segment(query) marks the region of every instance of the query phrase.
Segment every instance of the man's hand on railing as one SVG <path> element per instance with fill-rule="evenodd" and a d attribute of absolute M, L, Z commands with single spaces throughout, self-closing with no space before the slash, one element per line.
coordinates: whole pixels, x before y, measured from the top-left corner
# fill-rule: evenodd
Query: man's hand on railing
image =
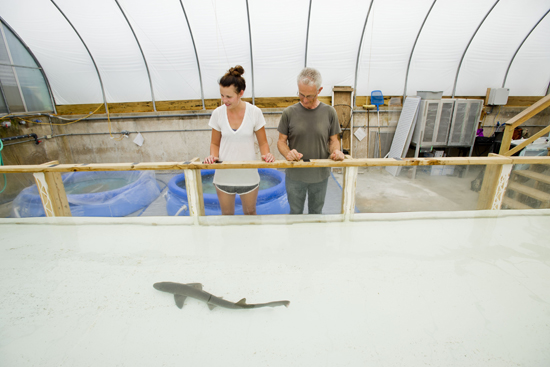
<path fill-rule="evenodd" d="M 212 155 L 211 155 L 207 157 L 206 157 L 204 161 L 205 164 L 212 164 L 218 161 L 219 159 L 219 158 Z"/>
<path fill-rule="evenodd" d="M 339 150 L 334 150 L 330 156 L 330 160 L 331 159 L 335 161 L 343 161 L 345 158 L 344 153 Z"/>
<path fill-rule="evenodd" d="M 293 149 L 289 151 L 289 152 L 285 157 L 287 161 L 298 161 L 303 158 L 303 154 L 299 153 L 296 149 Z"/>

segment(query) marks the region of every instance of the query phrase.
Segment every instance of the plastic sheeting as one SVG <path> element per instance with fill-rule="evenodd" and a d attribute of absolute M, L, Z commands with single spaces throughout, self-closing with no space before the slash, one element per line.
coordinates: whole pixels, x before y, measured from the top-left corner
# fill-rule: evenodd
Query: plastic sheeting
<path fill-rule="evenodd" d="M 219 97 L 217 81 L 229 67 L 240 64 L 245 68 L 248 87 L 244 97 L 272 97 L 296 96 L 296 74 L 305 65 L 317 67 L 324 76 L 324 88 L 321 95 L 329 96 L 334 85 L 354 85 L 357 76 L 357 95 L 366 95 L 378 88 L 386 95 L 402 95 L 407 82 L 407 94 L 413 94 L 418 90 L 441 90 L 449 96 L 456 85 L 456 96 L 485 95 L 487 88 L 502 87 L 506 71 L 510 65 L 506 86 L 512 95 L 540 96 L 546 94 L 550 81 L 550 17 L 546 17 L 530 34 L 510 66 L 514 54 L 525 38 L 550 8 L 550 0 L 527 0 L 520 3 L 509 0 L 454 0 L 373 1 L 343 0 L 336 3 L 328 0 L 267 2 L 258 0 L 213 1 L 160 0 L 155 2 L 122 0 L 114 1 L 25 0 L 17 2 L 0 0 L 0 14 L 31 49 L 44 69 L 58 104 L 101 103 L 103 99 L 97 71 L 82 42 L 61 12 L 65 14 L 82 38 L 96 62 L 108 102 L 152 101 L 181 100 Z M 134 31 L 143 51 L 143 56 L 130 26 Z M 407 79 L 409 57 L 411 62 Z"/>

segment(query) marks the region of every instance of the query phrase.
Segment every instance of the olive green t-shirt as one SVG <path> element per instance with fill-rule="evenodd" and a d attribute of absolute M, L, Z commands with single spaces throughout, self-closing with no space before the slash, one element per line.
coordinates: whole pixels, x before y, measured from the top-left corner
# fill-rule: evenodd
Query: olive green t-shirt
<path fill-rule="evenodd" d="M 330 157 L 329 146 L 329 137 L 341 132 L 336 111 L 334 108 L 321 102 L 315 109 L 306 109 L 299 103 L 286 108 L 283 112 L 278 128 L 280 133 L 288 136 L 288 143 L 291 150 L 294 149 L 303 154 L 303 159 L 326 159 Z M 286 170 L 286 174 L 290 179 L 310 183 L 314 183 L 319 182 L 327 178 L 330 174 L 330 168 L 294 168 Z"/>

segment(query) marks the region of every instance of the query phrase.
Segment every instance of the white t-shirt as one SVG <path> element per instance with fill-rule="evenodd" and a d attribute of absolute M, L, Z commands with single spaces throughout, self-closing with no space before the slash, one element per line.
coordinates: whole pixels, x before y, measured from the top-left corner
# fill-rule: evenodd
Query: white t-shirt
<path fill-rule="evenodd" d="M 263 127 L 266 123 L 263 114 L 259 108 L 245 101 L 246 111 L 241 125 L 235 132 L 230 125 L 227 116 L 227 107 L 223 105 L 214 110 L 209 122 L 209 126 L 222 133 L 219 155 L 219 161 L 248 161 L 257 160 L 254 144 L 255 142 L 255 132 Z M 215 171 L 214 179 L 214 183 L 219 185 L 238 186 L 250 186 L 260 183 L 260 178 L 257 169 L 221 169 Z"/>

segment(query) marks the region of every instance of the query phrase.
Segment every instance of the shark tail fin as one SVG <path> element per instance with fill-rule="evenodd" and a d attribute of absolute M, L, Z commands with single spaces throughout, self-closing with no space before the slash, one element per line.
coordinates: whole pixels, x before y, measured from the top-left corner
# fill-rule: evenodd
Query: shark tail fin
<path fill-rule="evenodd" d="M 246 302 L 246 298 L 242 298 L 241 300 L 236 303 L 236 305 L 242 306 L 246 306 L 247 305 Z"/>

